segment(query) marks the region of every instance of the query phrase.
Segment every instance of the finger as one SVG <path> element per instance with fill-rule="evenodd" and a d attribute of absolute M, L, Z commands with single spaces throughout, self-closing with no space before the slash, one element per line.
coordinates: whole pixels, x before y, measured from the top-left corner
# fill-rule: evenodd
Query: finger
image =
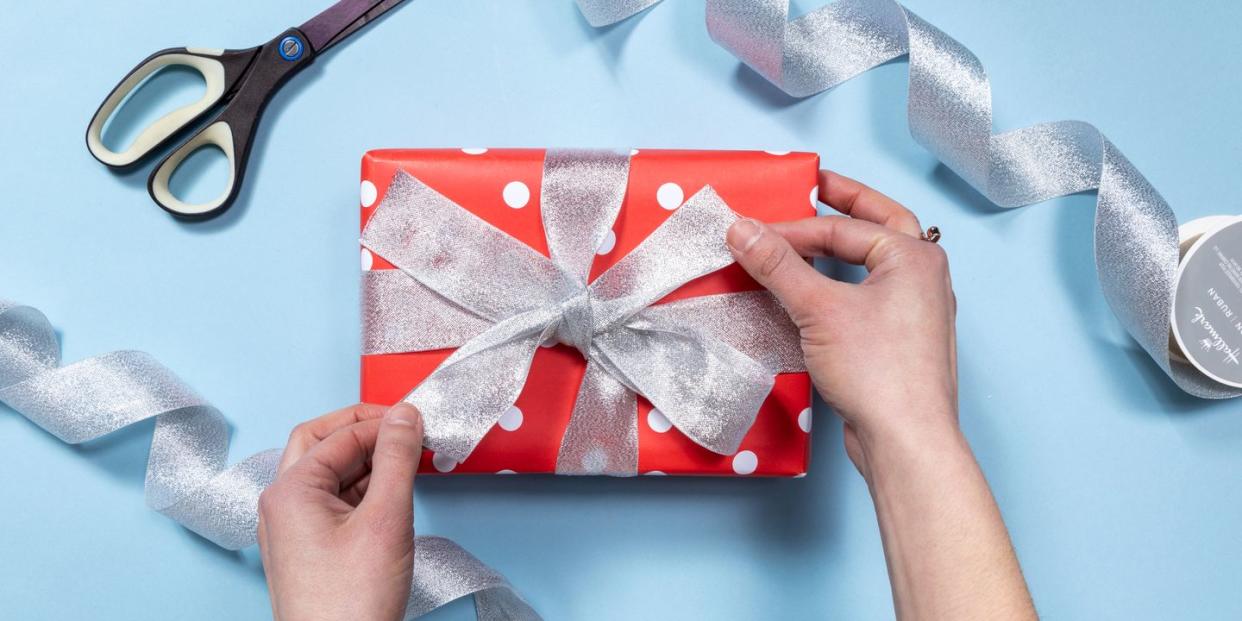
<path fill-rule="evenodd" d="M 903 233 L 917 237 L 923 233 L 918 219 L 910 210 L 891 198 L 855 180 L 831 171 L 821 170 L 819 199 L 844 215 L 878 224 Z"/>
<path fill-rule="evenodd" d="M 368 472 L 352 484 L 347 486 L 340 494 L 340 498 L 352 506 L 357 507 L 365 496 L 370 480 L 370 473 Z"/>
<path fill-rule="evenodd" d="M 278 467 L 278 473 L 283 472 L 302 457 L 310 448 L 341 428 L 363 421 L 381 418 L 387 410 L 385 406 L 360 403 L 329 413 L 296 426 L 292 431 Z"/>
<path fill-rule="evenodd" d="M 381 420 L 373 419 L 356 423 L 337 430 L 311 448 L 281 476 L 292 484 L 307 485 L 337 495 L 346 487 L 361 478 L 367 472 L 367 465 L 375 449 Z"/>
<path fill-rule="evenodd" d="M 423 435 L 423 425 L 420 413 L 410 404 L 401 402 L 388 411 L 380 425 L 372 462 L 372 469 L 365 496 L 357 508 L 364 514 L 387 516 L 387 522 L 403 524 L 412 519 L 413 495 L 414 480 L 422 453 Z"/>
<path fill-rule="evenodd" d="M 816 304 L 815 300 L 825 287 L 844 286 L 823 276 L 804 260 L 783 236 L 767 225 L 751 219 L 742 219 L 734 223 L 727 232 L 726 242 L 736 260 L 751 277 L 774 294 L 786 309 L 793 315 L 811 311 Z"/>
<path fill-rule="evenodd" d="M 834 258 L 857 265 L 865 265 L 870 271 L 894 253 L 916 244 L 927 243 L 872 222 L 840 216 L 830 216 L 774 223 L 770 227 L 788 242 L 797 254 L 804 256 L 821 256 Z"/>

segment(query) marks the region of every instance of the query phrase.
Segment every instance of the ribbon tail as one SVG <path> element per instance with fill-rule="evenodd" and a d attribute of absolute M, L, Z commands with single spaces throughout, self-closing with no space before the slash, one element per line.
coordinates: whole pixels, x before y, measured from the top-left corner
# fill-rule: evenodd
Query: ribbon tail
<path fill-rule="evenodd" d="M 587 366 L 557 458 L 556 474 L 586 475 L 635 476 L 638 470 L 637 397 L 633 391 L 610 375 L 604 367 L 591 360 Z"/>
<path fill-rule="evenodd" d="M 418 536 L 415 542 L 414 574 L 405 616 L 406 621 L 415 619 L 459 598 L 473 594 L 475 598 L 476 616 L 479 621 L 541 621 L 541 617 L 520 597 L 505 578 L 454 542 L 443 537 Z"/>
<path fill-rule="evenodd" d="M 703 332 L 688 328 L 659 326 L 636 318 L 627 325 L 597 336 L 594 342 L 601 361 L 610 374 L 650 401 L 684 434 L 708 450 L 723 455 L 735 454 L 774 384 L 775 374 L 761 363 Z"/>
<path fill-rule="evenodd" d="M 516 400 L 524 386 L 533 357 L 544 337 L 544 331 L 556 318 L 555 310 L 535 310 L 500 322 L 458 349 L 403 399 L 421 410 L 425 429 L 424 446 L 458 461 L 464 461 L 503 414 Z"/>

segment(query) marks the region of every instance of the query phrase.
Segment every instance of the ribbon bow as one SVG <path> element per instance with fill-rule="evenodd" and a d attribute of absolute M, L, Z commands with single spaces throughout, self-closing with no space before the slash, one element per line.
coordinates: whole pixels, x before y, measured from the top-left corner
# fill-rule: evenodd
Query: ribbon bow
<path fill-rule="evenodd" d="M 613 226 L 625 196 L 629 167 L 628 156 L 608 152 L 550 151 L 546 154 L 540 208 L 551 257 L 546 257 L 465 210 L 409 174 L 400 171 L 363 232 L 362 244 L 400 269 L 366 272 L 364 283 L 364 348 L 368 354 L 459 348 L 404 399 L 422 411 L 428 448 L 461 462 L 519 397 L 538 346 L 551 338 L 579 349 L 588 363 L 558 455 L 557 473 L 635 475 L 638 467 L 637 394 L 643 395 L 689 438 L 717 454 L 734 454 L 772 387 L 776 373 L 803 369 L 796 329 L 768 292 L 751 292 L 714 295 L 651 306 L 681 285 L 734 262 L 724 243 L 725 231 L 738 217 L 709 186 L 691 197 L 635 250 L 592 282 L 587 281 L 595 252 Z"/>

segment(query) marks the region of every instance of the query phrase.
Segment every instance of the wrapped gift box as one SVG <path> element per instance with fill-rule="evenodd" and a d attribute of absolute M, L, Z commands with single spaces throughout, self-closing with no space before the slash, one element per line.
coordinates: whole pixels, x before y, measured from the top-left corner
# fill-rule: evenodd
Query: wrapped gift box
<path fill-rule="evenodd" d="M 819 157 L 809 153 L 794 153 L 650 150 L 632 151 L 626 198 L 612 232 L 598 250 L 590 275 L 593 280 L 631 251 L 691 196 L 709 184 L 737 214 L 769 222 L 797 219 L 815 215 Z M 451 200 L 543 254 L 548 254 L 539 208 L 544 149 L 421 149 L 417 150 L 376 150 L 365 154 L 362 164 L 362 226 L 366 225 L 397 171 L 404 170 Z M 719 455 L 699 446 L 675 428 L 645 400 L 639 397 L 639 474 L 801 476 L 808 470 L 811 386 L 806 373 L 781 373 L 736 455 Z M 587 363 L 576 349 L 562 344 L 547 344 L 535 355 L 525 388 L 512 409 L 500 419 L 470 456 L 460 464 L 427 451 L 420 470 L 430 473 L 551 473 Z M 361 400 L 389 405 L 398 402 L 450 355 L 452 350 L 431 351 L 361 356 Z M 660 302 L 710 294 L 758 290 L 759 286 L 736 264 L 683 285 Z M 363 270 L 394 270 L 392 265 L 363 248 Z"/>

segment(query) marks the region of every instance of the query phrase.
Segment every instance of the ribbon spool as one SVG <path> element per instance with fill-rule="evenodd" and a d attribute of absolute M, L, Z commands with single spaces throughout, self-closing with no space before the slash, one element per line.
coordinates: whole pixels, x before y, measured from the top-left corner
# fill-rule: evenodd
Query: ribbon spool
<path fill-rule="evenodd" d="M 1151 183 L 1097 127 L 1081 121 L 1056 121 L 996 133 L 993 121 L 991 87 L 982 63 L 968 48 L 894 0 L 836 0 L 797 17 L 791 16 L 791 0 L 706 0 L 706 27 L 711 38 L 781 90 L 792 97 L 807 97 L 829 89 L 901 56 L 909 61 L 908 116 L 912 137 L 990 201 L 1003 208 L 1012 208 L 1086 191 L 1096 191 L 1095 265 L 1102 294 L 1121 325 L 1181 390 L 1201 398 L 1218 399 L 1242 397 L 1242 387 L 1212 379 L 1170 346 L 1170 320 L 1180 271 L 1178 222 L 1170 206 Z M 576 0 L 590 23 L 596 27 L 612 24 L 657 4 L 661 0 Z"/>
<path fill-rule="evenodd" d="M 1170 358 L 1177 362 L 1189 365 L 1214 382 L 1233 388 L 1242 388 L 1242 216 L 1211 216 L 1190 221 L 1179 228 L 1179 263 L 1170 320 Z"/>

